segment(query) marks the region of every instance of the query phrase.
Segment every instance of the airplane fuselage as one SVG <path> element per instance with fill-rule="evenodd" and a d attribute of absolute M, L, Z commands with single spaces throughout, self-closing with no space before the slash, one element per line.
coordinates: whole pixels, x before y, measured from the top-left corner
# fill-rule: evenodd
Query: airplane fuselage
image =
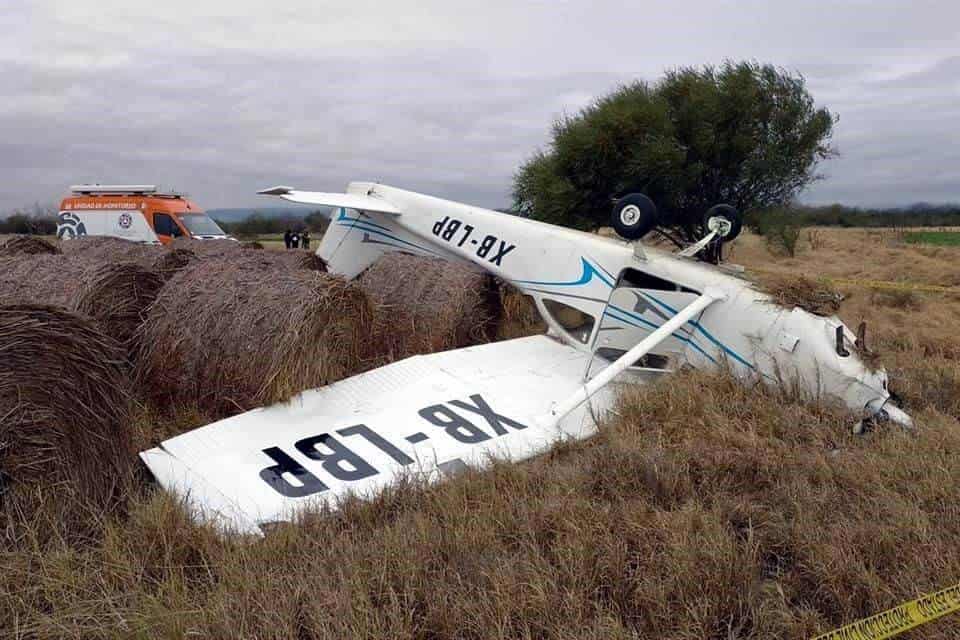
<path fill-rule="evenodd" d="M 577 349 L 618 354 L 626 351 L 710 287 L 726 295 L 652 350 L 661 366 L 672 368 L 686 364 L 702 368 L 727 367 L 739 377 L 772 383 L 797 382 L 813 396 L 830 395 L 855 411 L 875 412 L 889 400 L 886 372 L 868 367 L 857 355 L 854 334 L 835 317 L 817 316 L 798 308 L 784 308 L 746 281 L 712 265 L 635 244 L 374 183 L 352 182 L 346 193 L 384 199 L 404 212 L 400 215 L 334 208 L 330 226 L 318 251 L 333 271 L 352 279 L 384 251 L 401 251 L 471 263 L 505 280 L 533 298 L 552 332 Z M 584 315 L 582 325 L 575 331 L 558 319 L 568 307 Z"/>

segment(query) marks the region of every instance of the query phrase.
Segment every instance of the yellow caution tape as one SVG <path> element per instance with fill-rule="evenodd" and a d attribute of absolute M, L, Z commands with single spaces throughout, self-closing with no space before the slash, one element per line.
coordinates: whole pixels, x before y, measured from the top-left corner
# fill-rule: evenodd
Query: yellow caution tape
<path fill-rule="evenodd" d="M 882 640 L 893 637 L 911 629 L 960 609 L 960 584 L 925 596 L 827 633 L 817 636 L 812 640 Z"/>
<path fill-rule="evenodd" d="M 880 281 L 857 279 L 849 279 L 824 277 L 826 281 L 836 284 L 840 284 L 864 286 L 871 288 L 914 291 L 935 293 L 960 294 L 960 289 L 945 286 L 921 284 L 902 282 Z"/>
<path fill-rule="evenodd" d="M 960 295 L 960 288 L 954 287 L 916 283 L 859 279 L 845 278 L 837 278 L 826 276 L 820 276 L 816 279 L 832 284 L 855 286 L 862 286 L 877 289 L 897 290 Z M 749 267 L 746 272 L 754 272 L 758 273 L 788 275 L 775 271 L 759 268 Z"/>

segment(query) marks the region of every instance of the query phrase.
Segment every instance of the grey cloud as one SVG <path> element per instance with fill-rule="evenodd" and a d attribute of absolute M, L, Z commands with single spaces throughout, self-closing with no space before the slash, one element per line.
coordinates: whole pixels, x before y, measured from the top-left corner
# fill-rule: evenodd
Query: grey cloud
<path fill-rule="evenodd" d="M 551 120 L 584 107 L 592 98 L 634 78 L 656 79 L 664 68 L 744 57 L 767 61 L 804 73 L 816 98 L 841 116 L 835 139 L 842 156 L 823 165 L 827 178 L 804 195 L 806 200 L 888 204 L 915 200 L 960 200 L 960 185 L 944 167 L 957 167 L 960 121 L 956 108 L 958 61 L 957 7 L 952 3 L 854 3 L 815 11 L 803 3 L 700 2 L 681 15 L 668 3 L 585 2 L 464 5 L 442 2 L 346 4 L 291 2 L 264 14 L 261 3 L 171 2 L 136 10 L 121 2 L 91 2 L 38 3 L 0 17 L 12 37 L 0 44 L 0 169 L 0 211 L 35 201 L 54 201 L 68 184 L 82 180 L 157 182 L 190 191 L 207 207 L 263 204 L 253 193 L 258 188 L 284 182 L 307 188 L 338 189 L 351 179 L 374 179 L 488 206 L 508 204 L 511 176 L 521 162 L 548 141 Z"/>
<path fill-rule="evenodd" d="M 63 109 L 57 114 L 0 111 L 0 122 L 15 120 L 4 147 L 7 168 L 30 176 L 25 184 L 44 179 L 37 171 L 45 157 L 52 178 L 74 171 L 71 180 L 157 180 L 149 174 L 165 176 L 164 182 L 202 179 L 234 188 L 233 201 L 250 203 L 253 191 L 264 183 L 249 181 L 251 176 L 276 176 L 273 181 L 300 180 L 302 185 L 336 189 L 352 178 L 372 178 L 433 190 L 455 198 L 465 194 L 488 206 L 506 205 L 510 176 L 517 164 L 543 140 L 551 118 L 560 114 L 564 105 L 557 97 L 585 89 L 592 95 L 607 89 L 619 79 L 609 74 L 566 74 L 551 78 L 497 78 L 472 70 L 464 73 L 458 67 L 437 73 L 402 59 L 363 65 L 338 59 L 283 59 L 236 55 L 228 61 L 207 55 L 165 62 L 185 72 L 171 77 L 149 66 L 112 72 L 107 92 L 92 72 L 34 74 L 34 82 L 45 87 L 45 96 L 61 96 Z M 237 70 L 268 69 L 266 87 L 243 80 Z M 188 187 L 199 196 L 207 192 L 224 193 L 224 188 Z M 45 182 L 48 191 L 58 187 Z"/>
<path fill-rule="evenodd" d="M 953 56 L 938 61 L 928 68 L 920 71 L 907 73 L 897 78 L 884 82 L 876 83 L 882 86 L 905 89 L 930 89 L 951 91 L 955 97 L 960 97 L 960 56 Z"/>

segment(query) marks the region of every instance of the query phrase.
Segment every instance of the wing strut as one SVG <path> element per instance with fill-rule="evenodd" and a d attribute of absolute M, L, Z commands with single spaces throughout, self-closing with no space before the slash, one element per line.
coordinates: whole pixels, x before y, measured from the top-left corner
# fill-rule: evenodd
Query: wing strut
<path fill-rule="evenodd" d="M 693 257 L 717 237 L 718 233 L 716 230 L 712 231 L 699 241 L 679 251 L 676 255 L 684 257 Z"/>
<path fill-rule="evenodd" d="M 565 400 L 555 404 L 544 418 L 548 422 L 557 423 L 576 408 L 664 340 L 711 304 L 726 297 L 724 292 L 713 289 L 708 289 L 692 302 L 587 382 Z"/>

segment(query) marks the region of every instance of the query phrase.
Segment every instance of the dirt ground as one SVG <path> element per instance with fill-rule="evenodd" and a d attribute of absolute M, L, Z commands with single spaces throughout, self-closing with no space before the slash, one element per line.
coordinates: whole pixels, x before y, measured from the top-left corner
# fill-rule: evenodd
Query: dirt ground
<path fill-rule="evenodd" d="M 838 314 L 852 326 L 865 319 L 870 343 L 918 425 L 914 434 L 886 425 L 859 437 L 850 432 L 855 417 L 815 401 L 769 390 L 745 388 L 725 377 L 686 373 L 628 392 L 597 439 L 563 447 L 526 464 L 497 466 L 435 486 L 400 485 L 371 503 L 353 502 L 337 513 L 307 515 L 300 524 L 280 526 L 260 540 L 223 539 L 188 520 L 180 506 L 141 477 L 131 482 L 124 511 L 102 516 L 97 534 L 82 543 L 66 542 L 5 515 L 7 536 L 0 550 L 0 638 L 126 638 L 131 637 L 362 638 L 806 638 L 960 581 L 960 347 L 955 340 L 960 296 L 850 283 L 837 286 L 845 297 Z M 729 261 L 766 273 L 958 287 L 960 248 L 907 244 L 892 230 L 812 229 L 794 258 L 777 255 L 758 236 L 743 235 L 732 248 Z M 149 441 L 205 423 L 204 415 L 182 415 L 164 420 L 144 407 L 135 427 Z M 960 635 L 960 615 L 954 614 L 900 637 L 952 639 Z"/>

